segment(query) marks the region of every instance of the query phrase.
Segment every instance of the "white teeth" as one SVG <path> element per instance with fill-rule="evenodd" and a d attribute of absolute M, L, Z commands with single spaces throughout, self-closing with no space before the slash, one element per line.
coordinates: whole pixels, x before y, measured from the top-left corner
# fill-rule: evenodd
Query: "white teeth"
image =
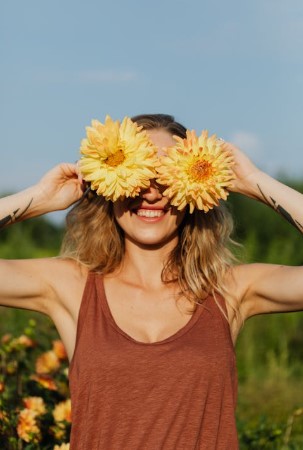
<path fill-rule="evenodd" d="M 143 217 L 147 217 L 151 218 L 156 217 L 161 217 L 164 213 L 164 211 L 162 210 L 152 210 L 140 209 L 137 211 L 137 215 Z"/>

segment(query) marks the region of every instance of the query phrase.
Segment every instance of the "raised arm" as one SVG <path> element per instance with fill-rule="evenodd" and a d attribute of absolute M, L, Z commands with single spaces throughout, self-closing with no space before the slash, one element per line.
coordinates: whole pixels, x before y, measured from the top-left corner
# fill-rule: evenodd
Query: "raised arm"
<path fill-rule="evenodd" d="M 46 174 L 37 184 L 19 193 L 0 199 L 0 221 L 1 227 L 5 227 L 18 221 L 37 216 L 50 212 L 65 209 L 83 196 L 82 182 L 78 175 L 76 165 L 65 163 L 57 166 Z M 57 269 L 60 265 L 51 259 L 43 260 L 0 260 L 0 304 L 7 306 L 26 308 L 47 313 L 45 300 L 56 295 L 50 280 L 58 278 Z"/>
<path fill-rule="evenodd" d="M 244 319 L 257 314 L 303 310 L 303 267 L 297 267 L 269 264 L 252 264 L 248 265 L 241 265 L 234 268 L 231 282 L 240 300 L 240 310 Z M 225 144 L 235 156 L 234 171 L 236 175 L 233 191 L 247 196 L 268 205 L 284 218 L 301 233 L 303 233 L 303 195 L 295 190 L 281 183 L 260 170 L 237 148 L 230 144 Z"/>
<path fill-rule="evenodd" d="M 242 153 L 239 149 L 231 144 L 226 143 L 226 145 L 231 151 L 235 158 L 235 162 L 234 171 L 237 177 L 231 190 L 257 200 L 269 206 L 282 216 L 303 234 L 303 194 L 287 186 L 273 178 L 257 168 L 249 159 L 246 155 Z"/>
<path fill-rule="evenodd" d="M 42 215 L 46 213 L 65 209 L 80 198 L 83 193 L 81 180 L 77 172 L 76 164 L 62 163 L 51 170 L 35 185 L 23 191 L 0 199 L 0 228 L 4 227 L 18 221 L 37 216 Z"/>

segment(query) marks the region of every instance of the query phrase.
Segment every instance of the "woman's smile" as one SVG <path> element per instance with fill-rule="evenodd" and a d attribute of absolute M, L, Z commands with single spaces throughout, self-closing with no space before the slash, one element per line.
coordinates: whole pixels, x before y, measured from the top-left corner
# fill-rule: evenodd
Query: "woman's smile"
<path fill-rule="evenodd" d="M 143 205 L 139 205 L 138 207 L 131 209 L 131 212 L 135 214 L 139 219 L 145 222 L 150 223 L 161 221 L 169 210 L 171 210 L 169 206 L 164 207 L 160 205 L 150 205 L 147 204 Z"/>
<path fill-rule="evenodd" d="M 137 216 L 141 217 L 139 218 L 150 219 L 159 219 L 164 216 L 165 213 L 163 209 L 153 209 L 141 208 L 136 211 Z"/>

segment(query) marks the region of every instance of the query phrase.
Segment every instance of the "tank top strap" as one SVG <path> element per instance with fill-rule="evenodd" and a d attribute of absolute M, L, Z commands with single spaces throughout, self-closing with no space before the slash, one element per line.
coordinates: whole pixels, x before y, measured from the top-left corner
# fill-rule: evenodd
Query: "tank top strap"
<path fill-rule="evenodd" d="M 206 300 L 207 300 L 207 307 L 210 308 L 210 311 L 217 316 L 221 320 L 225 335 L 230 342 L 233 348 L 234 346 L 232 339 L 230 325 L 228 318 L 228 312 L 226 304 L 226 301 L 222 295 L 217 292 L 213 295 L 209 295 Z"/>
<path fill-rule="evenodd" d="M 95 274 L 94 281 L 95 284 L 96 296 L 101 307 L 102 311 L 103 315 L 104 314 L 107 321 L 114 321 L 113 317 L 110 310 L 107 299 L 104 284 L 104 276 L 101 274 Z"/>
<path fill-rule="evenodd" d="M 84 289 L 82 296 L 81 302 L 78 315 L 76 337 L 75 348 L 73 356 L 70 362 L 70 371 L 74 362 L 76 350 L 81 337 L 82 332 L 86 325 L 87 320 L 87 316 L 91 308 L 91 303 L 95 301 L 97 297 L 96 292 L 95 280 L 96 276 L 96 272 L 88 272 Z"/>

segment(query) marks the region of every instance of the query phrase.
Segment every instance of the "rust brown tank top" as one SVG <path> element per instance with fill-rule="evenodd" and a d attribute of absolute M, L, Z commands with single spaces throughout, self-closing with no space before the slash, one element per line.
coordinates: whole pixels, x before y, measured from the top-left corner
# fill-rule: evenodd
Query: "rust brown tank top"
<path fill-rule="evenodd" d="M 234 350 L 227 321 L 212 297 L 208 297 L 202 306 L 198 306 L 187 324 L 175 334 L 164 340 L 154 343 L 143 343 L 135 340 L 118 327 L 113 318 L 107 302 L 101 276 L 91 273 L 88 277 L 80 309 L 75 352 L 70 367 L 70 386 L 72 402 L 72 419 L 71 450 L 234 450 L 238 449 L 235 416 L 237 381 Z"/>

